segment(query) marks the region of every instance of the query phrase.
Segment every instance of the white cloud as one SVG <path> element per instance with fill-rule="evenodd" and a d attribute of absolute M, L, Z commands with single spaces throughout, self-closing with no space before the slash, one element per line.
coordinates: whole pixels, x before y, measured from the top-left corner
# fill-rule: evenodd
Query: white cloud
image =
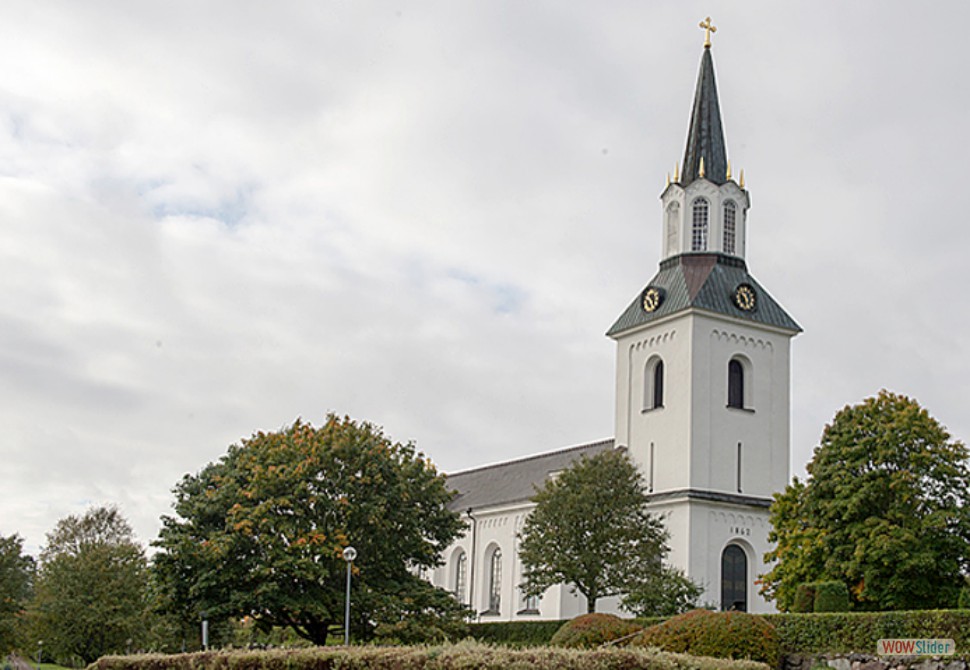
<path fill-rule="evenodd" d="M 761 3 L 649 7 L 627 1 L 587 7 L 513 1 L 421 4 L 253 3 L 14 3 L 0 25 L 0 209 L 0 482 L 0 533 L 21 532 L 35 551 L 58 518 L 100 502 L 118 502 L 145 542 L 152 540 L 174 484 L 256 430 L 274 430 L 299 416 L 318 422 L 329 408 L 382 424 L 394 439 L 413 440 L 447 471 L 612 435 L 614 351 L 603 332 L 656 271 L 660 238 L 657 196 L 682 151 L 702 35 L 693 25 L 709 12 L 716 18 L 715 55 L 728 146 L 752 193 L 749 268 L 806 330 L 793 344 L 793 465 L 803 464 L 833 411 L 886 387 L 916 396 L 961 439 L 970 433 L 960 400 L 968 395 L 967 320 L 960 279 L 969 233 L 960 216 L 961 164 L 968 142 L 960 116 L 967 103 L 958 26 L 969 9 L 952 1 L 920 10 L 877 4 Z"/>

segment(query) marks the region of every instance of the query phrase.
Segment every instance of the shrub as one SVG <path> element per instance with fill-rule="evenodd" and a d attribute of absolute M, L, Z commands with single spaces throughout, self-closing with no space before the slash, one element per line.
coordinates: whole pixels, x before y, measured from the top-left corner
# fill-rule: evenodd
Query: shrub
<path fill-rule="evenodd" d="M 791 609 L 792 613 L 809 613 L 814 611 L 815 601 L 815 583 L 804 583 L 797 587 L 793 603 Z"/>
<path fill-rule="evenodd" d="M 842 581 L 824 581 L 815 583 L 814 612 L 845 612 L 849 610 L 849 592 L 847 586 Z"/>
<path fill-rule="evenodd" d="M 587 648 L 596 647 L 612 641 L 627 637 L 641 630 L 642 626 L 631 620 L 626 620 L 612 614 L 598 613 L 590 613 L 575 618 L 563 624 L 550 641 L 549 645 L 573 648 Z"/>
<path fill-rule="evenodd" d="M 464 642 L 456 645 L 429 647 L 323 647 L 294 650 L 211 652 L 188 654 L 103 657 L 90 666 L 88 670 L 334 670 L 338 668 L 361 670 L 596 670 L 768 670 L 764 665 L 748 662 L 686 657 L 646 649 L 616 648 L 589 650 L 577 650 L 557 648 L 535 648 L 516 650 L 488 646 L 472 642 Z"/>
<path fill-rule="evenodd" d="M 714 612 L 707 610 L 694 610 L 647 629 L 630 644 L 637 646 L 653 646 L 669 651 L 731 659 L 749 659 L 766 663 L 775 668 L 780 664 L 781 650 L 778 634 L 774 627 L 763 617 L 742 612 Z"/>
<path fill-rule="evenodd" d="M 959 609 L 964 610 L 970 609 L 970 585 L 966 585 L 962 587 L 959 596 L 958 605 Z"/>

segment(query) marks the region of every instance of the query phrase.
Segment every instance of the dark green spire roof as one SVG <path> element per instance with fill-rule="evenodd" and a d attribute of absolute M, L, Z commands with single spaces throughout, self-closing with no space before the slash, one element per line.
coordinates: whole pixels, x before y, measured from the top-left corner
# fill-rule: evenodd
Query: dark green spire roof
<path fill-rule="evenodd" d="M 705 178 L 719 185 L 726 182 L 727 164 L 726 150 L 719 107 L 711 49 L 705 46 L 698 76 L 680 183 L 685 186 L 700 177 L 700 163 L 703 156 Z"/>
<path fill-rule="evenodd" d="M 710 253 L 678 255 L 663 261 L 657 274 L 606 333 L 613 338 L 623 332 L 690 308 L 723 315 L 796 333 L 802 329 L 748 272 L 744 261 L 736 257 Z M 735 297 L 738 287 L 746 284 L 755 294 L 754 308 L 746 310 L 738 306 Z M 659 289 L 664 296 L 658 307 L 651 313 L 643 308 L 643 295 L 649 287 Z"/>

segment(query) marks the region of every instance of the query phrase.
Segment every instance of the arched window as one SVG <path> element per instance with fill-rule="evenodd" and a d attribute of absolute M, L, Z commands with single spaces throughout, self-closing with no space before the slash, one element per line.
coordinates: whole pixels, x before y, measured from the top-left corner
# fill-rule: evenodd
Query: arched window
<path fill-rule="evenodd" d="M 708 201 L 703 198 L 698 198 L 693 202 L 692 219 L 692 251 L 707 251 L 709 211 Z"/>
<path fill-rule="evenodd" d="M 679 204 L 675 202 L 669 205 L 666 212 L 666 248 L 668 256 L 676 254 L 679 250 L 679 237 L 678 233 L 679 225 Z"/>
<path fill-rule="evenodd" d="M 737 207 L 733 201 L 728 201 L 724 204 L 723 215 L 723 252 L 734 256 L 736 244 L 736 221 Z"/>
<path fill-rule="evenodd" d="M 721 565 L 721 610 L 747 611 L 747 558 L 743 550 L 738 545 L 728 545 L 722 554 Z"/>
<path fill-rule="evenodd" d="M 730 359 L 728 367 L 728 407 L 739 408 L 744 408 L 744 367 L 739 359 Z"/>
<path fill-rule="evenodd" d="M 496 548 L 491 554 L 489 576 L 488 605 L 487 612 L 495 614 L 500 613 L 501 603 L 502 569 L 502 557 L 500 549 Z"/>
<path fill-rule="evenodd" d="M 467 554 L 461 550 L 456 559 L 454 578 L 454 594 L 459 603 L 467 603 L 467 573 L 468 561 Z"/>
<path fill-rule="evenodd" d="M 660 408 L 664 406 L 664 379 L 665 373 L 663 360 L 657 356 L 653 356 L 648 360 L 644 370 L 644 397 L 643 410 L 648 410 Z"/>

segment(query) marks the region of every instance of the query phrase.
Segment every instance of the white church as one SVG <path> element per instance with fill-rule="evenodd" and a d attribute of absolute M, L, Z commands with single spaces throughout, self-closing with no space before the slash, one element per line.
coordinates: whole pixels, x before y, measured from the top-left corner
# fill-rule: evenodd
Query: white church
<path fill-rule="evenodd" d="M 532 508 L 535 489 L 579 457 L 625 447 L 648 483 L 653 511 L 664 518 L 671 537 L 668 560 L 705 589 L 701 601 L 723 608 L 767 613 L 775 608 L 759 595 L 756 579 L 767 570 L 762 558 L 768 550 L 769 508 L 773 493 L 783 490 L 789 480 L 790 341 L 802 329 L 749 273 L 746 259 L 747 221 L 750 199 L 742 174 L 735 180 L 727 157 L 715 81 L 708 20 L 700 25 L 706 32 L 682 167 L 661 194 L 663 253 L 657 272 L 606 333 L 617 344 L 615 438 L 452 474 L 447 484 L 459 493 L 451 506 L 468 521 L 468 532 L 447 549 L 431 580 L 469 605 L 482 621 L 572 618 L 586 611 L 585 599 L 564 584 L 549 589 L 539 598 L 526 598 L 518 587 L 523 582 L 517 535 Z M 617 611 L 617 599 L 603 599 L 600 611 Z"/>

